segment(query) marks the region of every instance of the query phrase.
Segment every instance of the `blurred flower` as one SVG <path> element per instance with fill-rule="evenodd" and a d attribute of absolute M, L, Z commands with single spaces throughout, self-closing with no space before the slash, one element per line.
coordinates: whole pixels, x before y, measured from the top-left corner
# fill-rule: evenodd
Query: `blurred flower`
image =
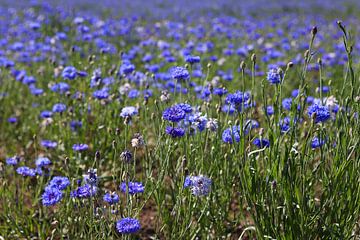
<path fill-rule="evenodd" d="M 135 233 L 140 230 L 141 226 L 139 221 L 137 219 L 129 218 L 124 218 L 116 222 L 116 228 L 119 233 L 124 234 L 128 234 Z"/>

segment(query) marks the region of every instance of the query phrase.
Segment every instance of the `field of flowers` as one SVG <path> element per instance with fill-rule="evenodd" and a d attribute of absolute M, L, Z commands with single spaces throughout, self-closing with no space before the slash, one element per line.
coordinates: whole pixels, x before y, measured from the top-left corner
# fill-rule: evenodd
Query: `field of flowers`
<path fill-rule="evenodd" d="M 0 8 L 0 239 L 286 239 L 360 239 L 360 59 L 360 3 L 356 1 L 249 1 L 245 3 L 233 0 L 217 1 L 162 0 L 148 1 L 132 0 L 76 1 L 4 1 Z"/>

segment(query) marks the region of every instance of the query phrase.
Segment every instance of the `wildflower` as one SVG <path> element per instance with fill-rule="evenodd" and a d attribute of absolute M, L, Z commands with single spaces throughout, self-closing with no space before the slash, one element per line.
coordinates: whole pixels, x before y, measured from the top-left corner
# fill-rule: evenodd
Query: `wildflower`
<path fill-rule="evenodd" d="M 129 218 L 124 218 L 116 222 L 116 228 L 119 233 L 124 234 L 128 234 L 135 233 L 140 230 L 141 226 L 139 221 L 137 219 Z"/>
<path fill-rule="evenodd" d="M 131 141 L 131 143 L 132 147 L 137 148 L 141 147 L 145 145 L 145 142 L 142 135 L 140 133 L 136 133 L 136 135 L 135 133 Z"/>
<path fill-rule="evenodd" d="M 195 56 L 187 55 L 185 58 L 185 60 L 186 62 L 191 64 L 198 63 L 200 62 L 200 58 L 199 56 Z"/>
<path fill-rule="evenodd" d="M 228 91 L 224 88 L 214 88 L 213 90 L 213 94 L 220 96 L 224 96 L 223 95 L 227 94 Z"/>
<path fill-rule="evenodd" d="M 43 118 L 51 118 L 53 114 L 51 111 L 43 111 L 40 113 L 40 117 Z"/>
<path fill-rule="evenodd" d="M 135 70 L 135 66 L 129 62 L 127 62 L 129 61 L 125 62 L 121 65 L 119 70 L 121 75 L 127 75 L 131 73 Z"/>
<path fill-rule="evenodd" d="M 94 186 L 88 185 L 90 184 L 86 184 L 82 186 L 80 186 L 75 190 L 70 193 L 70 196 L 73 198 L 88 198 L 96 195 L 97 191 L 97 187 L 93 185 Z"/>
<path fill-rule="evenodd" d="M 18 168 L 17 167 L 16 172 L 19 174 L 23 176 L 28 176 L 32 177 L 36 176 L 36 172 L 35 170 L 30 168 L 26 166 L 23 166 Z"/>
<path fill-rule="evenodd" d="M 174 67 L 170 69 L 170 73 L 172 77 L 173 78 L 177 80 L 184 80 L 188 79 L 190 75 L 189 74 L 189 73 L 186 68 L 177 66 L 178 67 Z"/>
<path fill-rule="evenodd" d="M 166 102 L 170 101 L 170 95 L 168 91 L 162 91 L 161 94 L 160 98 L 161 102 Z"/>
<path fill-rule="evenodd" d="M 107 99 L 109 96 L 109 94 L 107 90 L 103 89 L 102 90 L 98 90 L 94 92 L 93 93 L 93 97 L 100 100 L 103 99 Z"/>
<path fill-rule="evenodd" d="M 48 140 L 42 140 L 41 142 L 41 146 L 42 146 L 49 149 L 52 148 L 58 147 L 57 146 L 57 142 Z"/>
<path fill-rule="evenodd" d="M 72 131 L 75 131 L 81 128 L 82 127 L 82 123 L 81 121 L 73 120 L 70 122 L 70 127 Z"/>
<path fill-rule="evenodd" d="M 237 142 L 241 141 L 240 140 L 240 126 L 233 126 L 232 128 L 228 128 L 224 130 L 222 135 L 222 139 L 224 143 L 228 143 L 232 144 L 233 143 L 233 139 Z"/>
<path fill-rule="evenodd" d="M 140 92 L 136 89 L 132 89 L 128 92 L 128 96 L 130 99 L 134 99 L 137 98 L 140 94 Z"/>
<path fill-rule="evenodd" d="M 66 109 L 66 105 L 61 103 L 59 103 L 54 105 L 53 106 L 52 111 L 55 112 L 61 113 L 65 111 Z"/>
<path fill-rule="evenodd" d="M 279 84 L 281 81 L 281 76 L 278 71 L 277 69 L 273 68 L 269 70 L 267 74 L 267 79 L 270 83 L 271 84 Z"/>
<path fill-rule="evenodd" d="M 126 151 L 123 151 L 120 155 L 121 160 L 127 163 L 131 162 L 131 161 L 133 157 L 130 151 L 128 150 L 124 150 Z"/>
<path fill-rule="evenodd" d="M 191 113 L 192 111 L 192 109 L 191 105 L 184 103 L 180 103 L 175 106 L 177 106 L 181 108 L 185 113 Z"/>
<path fill-rule="evenodd" d="M 178 122 L 184 119 L 186 115 L 186 113 L 181 106 L 175 105 L 171 107 L 164 110 L 163 113 L 163 118 L 166 120 L 173 122 Z"/>
<path fill-rule="evenodd" d="M 282 107 L 286 110 L 290 111 L 291 109 L 292 102 L 292 98 L 286 98 L 282 100 Z"/>
<path fill-rule="evenodd" d="M 266 114 L 269 115 L 269 116 L 274 114 L 274 110 L 273 106 L 267 106 L 266 109 Z"/>
<path fill-rule="evenodd" d="M 6 163 L 7 165 L 11 165 L 13 166 L 17 165 L 20 159 L 18 158 L 20 157 L 14 156 L 6 159 Z"/>
<path fill-rule="evenodd" d="M 134 195 L 132 194 L 143 193 L 144 191 L 144 187 L 142 183 L 138 182 L 129 182 L 128 185 L 128 190 L 129 194 Z M 125 193 L 126 193 L 127 190 L 126 189 L 127 186 L 126 182 L 122 182 L 120 186 L 119 186 L 121 191 Z"/>
<path fill-rule="evenodd" d="M 311 142 L 311 147 L 314 149 L 319 147 L 325 144 L 325 140 L 322 139 L 317 137 L 314 137 Z"/>
<path fill-rule="evenodd" d="M 48 187 L 44 189 L 46 190 L 45 191 L 42 196 L 42 201 L 43 205 L 48 206 L 52 206 L 60 202 L 63 197 L 63 193 L 58 189 L 56 188 Z"/>
<path fill-rule="evenodd" d="M 132 106 L 127 106 L 129 107 L 124 107 L 121 111 L 120 116 L 124 118 L 129 117 L 131 117 L 138 114 L 138 112 L 137 108 Z"/>
<path fill-rule="evenodd" d="M 50 159 L 49 159 L 45 157 L 39 157 L 38 159 L 37 157 L 35 164 L 36 166 L 41 168 L 42 167 L 50 165 L 51 163 Z"/>
<path fill-rule="evenodd" d="M 83 175 L 83 178 L 86 183 L 91 185 L 94 186 L 92 185 L 97 185 L 98 180 L 97 173 L 97 169 L 89 169 L 86 175 Z"/>
<path fill-rule="evenodd" d="M 225 101 L 227 104 L 231 104 L 237 107 L 241 106 L 241 104 L 249 103 L 247 102 L 249 101 L 251 96 L 249 91 L 244 93 L 240 91 L 236 91 L 235 93 L 227 95 Z"/>
<path fill-rule="evenodd" d="M 253 140 L 253 144 L 257 146 L 259 148 L 264 148 L 264 147 L 268 148 L 270 145 L 270 143 L 268 139 L 262 139 L 256 138 Z"/>
<path fill-rule="evenodd" d="M 15 117 L 10 117 L 9 119 L 8 117 L 8 122 L 13 124 L 17 122 L 17 118 Z"/>
<path fill-rule="evenodd" d="M 68 66 L 64 68 L 62 72 L 62 76 L 64 79 L 68 79 L 71 80 L 75 79 L 76 75 L 77 75 L 77 71 L 75 67 L 71 66 Z"/>
<path fill-rule="evenodd" d="M 188 118 L 188 120 L 189 122 L 200 131 L 203 131 L 205 129 L 207 121 L 207 119 L 206 115 L 202 115 L 202 113 L 198 112 L 191 115 Z"/>
<path fill-rule="evenodd" d="M 218 128 L 218 123 L 217 119 L 211 118 L 210 117 L 206 123 L 206 129 L 208 129 L 213 132 L 215 132 Z"/>
<path fill-rule="evenodd" d="M 52 86 L 51 86 L 50 90 L 54 92 L 57 92 L 62 94 L 65 93 L 70 90 L 70 88 L 69 84 L 62 82 L 55 84 Z"/>
<path fill-rule="evenodd" d="M 186 177 L 184 185 L 184 188 L 190 187 L 191 190 L 193 195 L 198 196 L 205 196 L 209 194 L 211 189 L 211 185 L 212 183 L 211 179 L 207 178 L 206 176 L 200 175 L 198 176 L 191 176 Z"/>
<path fill-rule="evenodd" d="M 185 132 L 185 130 L 181 128 L 177 127 L 175 127 L 167 126 L 165 132 L 173 138 L 181 137 L 184 136 Z"/>
<path fill-rule="evenodd" d="M 118 203 L 119 201 L 119 196 L 114 192 L 112 193 L 107 193 L 103 196 L 103 200 L 111 205 L 114 204 Z"/>
<path fill-rule="evenodd" d="M 312 104 L 308 109 L 308 115 L 309 117 L 313 117 L 313 114 L 315 114 L 315 120 L 314 118 L 315 123 L 324 122 L 328 120 L 331 117 L 330 112 L 327 106 L 317 105 L 319 104 Z"/>
<path fill-rule="evenodd" d="M 74 151 L 84 151 L 88 149 L 88 145 L 86 144 L 74 144 L 72 148 Z"/>
<path fill-rule="evenodd" d="M 52 188 L 56 188 L 60 190 L 62 190 L 66 189 L 66 187 L 70 185 L 70 182 L 68 178 L 66 177 L 59 176 L 55 176 L 55 178 L 54 176 L 50 182 L 49 182 L 48 186 Z"/>

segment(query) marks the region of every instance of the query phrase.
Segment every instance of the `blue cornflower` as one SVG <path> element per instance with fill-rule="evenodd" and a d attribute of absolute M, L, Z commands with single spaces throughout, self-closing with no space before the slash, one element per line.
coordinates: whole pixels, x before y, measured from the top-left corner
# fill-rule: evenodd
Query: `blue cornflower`
<path fill-rule="evenodd" d="M 293 98 L 296 98 L 297 97 L 299 93 L 299 89 L 294 89 L 291 94 Z"/>
<path fill-rule="evenodd" d="M 228 128 L 223 131 L 222 138 L 223 142 L 232 144 L 233 143 L 233 139 L 237 142 L 241 141 L 240 140 L 240 126 L 233 126 L 232 128 Z"/>
<path fill-rule="evenodd" d="M 188 79 L 190 75 L 187 69 L 183 67 L 175 66 L 177 67 L 174 67 L 170 69 L 170 73 L 172 77 L 173 78 L 177 80 L 186 80 Z"/>
<path fill-rule="evenodd" d="M 19 174 L 23 176 L 28 176 L 32 177 L 36 176 L 36 172 L 35 170 L 30 168 L 26 166 L 23 166 L 18 168 L 17 167 L 16 172 Z"/>
<path fill-rule="evenodd" d="M 200 175 L 198 176 L 187 176 L 185 180 L 184 187 L 185 188 L 190 187 L 191 190 L 193 195 L 198 196 L 205 196 L 209 194 L 211 189 L 211 185 L 212 183 L 211 179 L 207 178 L 206 176 Z"/>
<path fill-rule="evenodd" d="M 121 65 L 119 70 L 121 75 L 127 75 L 131 73 L 135 70 L 135 66 L 128 61 L 125 62 Z"/>
<path fill-rule="evenodd" d="M 57 147 L 57 142 L 48 140 L 42 140 L 41 143 L 42 146 L 46 148 L 53 148 Z"/>
<path fill-rule="evenodd" d="M 230 104 L 226 104 L 222 106 L 221 111 L 227 114 L 232 115 L 236 110 L 234 106 Z"/>
<path fill-rule="evenodd" d="M 185 135 L 185 130 L 181 128 L 177 127 L 175 127 L 167 126 L 165 132 L 173 138 L 175 138 L 179 137 L 179 138 Z"/>
<path fill-rule="evenodd" d="M 70 122 L 70 127 L 72 131 L 75 131 L 81 128 L 82 127 L 82 123 L 81 121 L 73 120 Z"/>
<path fill-rule="evenodd" d="M 201 62 L 200 61 L 200 56 L 195 56 L 187 55 L 186 57 L 185 55 L 185 60 L 186 62 L 192 64 Z"/>
<path fill-rule="evenodd" d="M 224 88 L 214 88 L 213 91 L 214 96 L 215 95 L 222 96 L 226 94 L 227 94 L 228 91 Z"/>
<path fill-rule="evenodd" d="M 173 122 L 178 122 L 184 119 L 186 115 L 186 113 L 183 109 L 183 108 L 177 105 L 175 105 L 173 106 L 168 108 L 163 111 L 163 118 L 166 120 Z"/>
<path fill-rule="evenodd" d="M 314 149 L 319 147 L 325 144 L 325 140 L 322 139 L 317 137 L 314 137 L 311 142 L 311 147 Z"/>
<path fill-rule="evenodd" d="M 62 76 L 64 79 L 68 79 L 71 80 L 75 79 L 76 75 L 77 75 L 77 71 L 75 67 L 71 66 L 68 66 L 64 68 L 62 72 Z"/>
<path fill-rule="evenodd" d="M 20 157 L 14 156 L 6 159 L 6 163 L 7 165 L 11 165 L 13 166 L 17 165 L 20 159 L 18 158 Z"/>
<path fill-rule="evenodd" d="M 282 100 L 282 107 L 286 110 L 290 111 L 291 109 L 292 102 L 292 98 L 286 98 Z"/>
<path fill-rule="evenodd" d="M 142 183 L 138 182 L 129 182 L 128 184 L 128 188 L 129 194 L 134 195 L 132 194 L 143 193 L 144 191 L 144 187 Z M 120 186 L 120 190 L 125 193 L 126 193 L 126 188 L 127 184 L 124 182 L 122 182 Z"/>
<path fill-rule="evenodd" d="M 260 140 L 259 138 L 255 138 L 253 141 L 253 144 L 257 146 L 259 148 L 264 148 L 264 147 L 268 148 L 270 145 L 270 141 L 267 139 L 262 139 Z"/>
<path fill-rule="evenodd" d="M 83 180 L 84 178 L 85 183 L 89 184 L 93 186 L 93 185 L 97 185 L 98 180 L 97 173 L 97 169 L 89 169 L 87 172 L 87 174 L 83 175 Z"/>
<path fill-rule="evenodd" d="M 270 105 L 271 106 L 267 106 L 266 109 L 266 114 L 269 115 L 269 116 L 274 114 L 274 107 Z"/>
<path fill-rule="evenodd" d="M 86 144 L 74 144 L 72 148 L 74 151 L 84 151 L 88 149 L 88 145 Z"/>
<path fill-rule="evenodd" d="M 57 188 L 47 187 L 44 192 L 42 196 L 42 201 L 43 205 L 48 206 L 52 206 L 60 202 L 63 197 L 63 193 L 58 189 Z"/>
<path fill-rule="evenodd" d="M 272 69 L 269 70 L 267 74 L 267 79 L 270 83 L 271 84 L 277 84 L 281 83 L 281 75 L 279 74 L 277 69 L 272 68 Z"/>
<path fill-rule="evenodd" d="M 124 218 L 116 222 L 116 228 L 119 233 L 124 234 L 128 234 L 135 233 L 140 230 L 141 226 L 139 221 L 137 219 L 129 218 Z"/>
<path fill-rule="evenodd" d="M 315 113 L 315 123 L 324 122 L 331 118 L 330 112 L 327 106 L 317 105 L 319 104 L 314 104 L 308 107 L 308 116 L 311 118 Z"/>
<path fill-rule="evenodd" d="M 139 97 L 140 93 L 137 89 L 132 89 L 128 92 L 128 96 L 130 99 L 134 99 L 138 97 Z"/>
<path fill-rule="evenodd" d="M 70 184 L 70 182 L 68 178 L 66 177 L 59 176 L 55 176 L 55 178 L 54 176 L 50 182 L 49 181 L 48 187 L 55 188 L 60 189 L 58 190 L 63 190 L 67 188 Z"/>
<path fill-rule="evenodd" d="M 17 118 L 15 117 L 10 117 L 9 119 L 8 117 L 8 122 L 13 124 L 17 122 Z"/>
<path fill-rule="evenodd" d="M 287 132 L 290 128 L 290 123 L 291 121 L 290 116 L 289 118 L 288 116 L 284 118 L 280 120 L 280 121 L 279 125 L 282 133 L 283 133 Z"/>
<path fill-rule="evenodd" d="M 244 104 L 249 101 L 251 96 L 250 92 L 246 92 L 244 93 L 240 91 L 236 91 L 235 93 L 229 94 L 226 96 L 225 103 L 234 105 L 236 107 L 241 106 L 242 103 L 244 103 Z"/>
<path fill-rule="evenodd" d="M 97 90 L 93 92 L 93 97 L 97 99 L 107 99 L 109 96 L 109 94 L 107 90 L 105 89 L 100 89 L 102 90 Z"/>
<path fill-rule="evenodd" d="M 40 157 L 36 159 L 35 164 L 36 166 L 41 168 L 42 167 L 50 165 L 51 163 L 50 159 L 46 157 Z"/>
<path fill-rule="evenodd" d="M 53 112 L 45 110 L 46 111 L 43 111 L 40 113 L 40 117 L 43 118 L 51 118 L 53 114 Z"/>
<path fill-rule="evenodd" d="M 61 103 L 60 103 L 53 105 L 52 111 L 54 112 L 58 112 L 61 113 L 65 111 L 66 111 L 66 105 Z"/>
<path fill-rule="evenodd" d="M 119 201 L 119 197 L 115 192 L 113 193 L 107 193 L 103 196 L 103 200 L 111 205 L 114 204 L 118 203 Z"/>
<path fill-rule="evenodd" d="M 190 187 L 192 182 L 191 181 L 191 176 L 186 176 L 183 187 L 184 188 Z"/>
<path fill-rule="evenodd" d="M 180 103 L 178 104 L 175 105 L 179 107 L 186 113 L 191 113 L 192 111 L 192 109 L 191 105 L 184 103 Z"/>
<path fill-rule="evenodd" d="M 86 184 L 82 186 L 80 186 L 75 190 L 70 193 L 70 196 L 73 198 L 88 198 L 96 195 L 97 191 L 97 187 L 94 185 Z"/>
<path fill-rule="evenodd" d="M 189 115 L 188 118 L 189 124 L 190 122 L 192 126 L 196 128 L 200 131 L 202 131 L 206 128 L 206 124 L 208 120 L 205 114 L 203 116 L 201 112 L 196 112 L 196 113 Z"/>
<path fill-rule="evenodd" d="M 124 107 L 121 111 L 120 116 L 124 118 L 129 117 L 131 117 L 138 114 L 138 112 L 137 108 L 132 106 L 127 106 L 129 107 Z"/>
<path fill-rule="evenodd" d="M 69 84 L 68 84 L 64 82 L 59 82 L 61 83 L 53 84 L 55 85 L 51 86 L 51 89 L 50 87 L 51 91 L 61 93 L 65 93 L 70 90 L 70 88 Z"/>

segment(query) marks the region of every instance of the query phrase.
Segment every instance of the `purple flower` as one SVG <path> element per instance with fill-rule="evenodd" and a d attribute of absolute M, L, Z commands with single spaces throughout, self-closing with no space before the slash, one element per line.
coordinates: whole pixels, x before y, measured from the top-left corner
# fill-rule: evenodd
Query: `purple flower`
<path fill-rule="evenodd" d="M 132 194 L 143 193 L 144 191 L 144 187 L 142 183 L 138 182 L 129 182 L 128 184 L 128 188 L 129 194 L 134 195 Z M 127 184 L 124 182 L 122 182 L 120 186 L 120 190 L 125 193 L 126 193 L 127 189 Z"/>
<path fill-rule="evenodd" d="M 42 196 L 42 201 L 43 205 L 48 206 L 52 206 L 60 202 L 63 197 L 63 193 L 58 189 L 56 188 L 48 187 L 44 189 L 46 190 L 45 191 Z"/>
<path fill-rule="evenodd" d="M 118 203 L 119 201 L 119 196 L 115 193 L 107 193 L 103 196 L 103 200 L 111 205 L 114 204 Z"/>
<path fill-rule="evenodd" d="M 28 176 L 32 177 L 36 176 L 36 172 L 35 170 L 30 168 L 26 166 L 23 166 L 18 168 L 17 167 L 16 172 L 19 174 L 23 176 Z"/>
<path fill-rule="evenodd" d="M 57 142 L 48 140 L 42 140 L 41 143 L 42 146 L 46 148 L 56 148 L 57 146 Z"/>
<path fill-rule="evenodd" d="M 42 167 L 50 165 L 51 163 L 50 159 L 49 159 L 45 157 L 39 157 L 38 159 L 37 157 L 35 164 L 36 166 L 41 168 Z"/>
<path fill-rule="evenodd" d="M 71 80 L 75 79 L 76 75 L 77 75 L 77 71 L 75 67 L 71 66 L 68 66 L 64 68 L 62 72 L 62 76 L 64 79 L 68 79 Z"/>
<path fill-rule="evenodd" d="M 183 109 L 183 108 L 177 105 L 175 105 L 171 107 L 164 110 L 163 114 L 163 118 L 166 120 L 173 122 L 178 122 L 184 119 L 186 115 L 186 113 Z"/>
<path fill-rule="evenodd" d="M 179 80 L 187 80 L 189 77 L 189 73 L 186 68 L 177 66 L 178 67 L 174 67 L 170 69 L 170 73 L 172 77 L 173 78 Z"/>
<path fill-rule="evenodd" d="M 56 188 L 60 190 L 62 190 L 66 189 L 66 187 L 70 185 L 70 182 L 68 178 L 66 177 L 59 176 L 55 176 L 55 178 L 54 176 L 50 182 L 49 182 L 48 186 L 52 188 Z"/>
<path fill-rule="evenodd" d="M 74 151 L 84 151 L 88 149 L 88 145 L 86 144 L 74 144 L 72 148 Z"/>
<path fill-rule="evenodd" d="M 6 163 L 7 165 L 11 165 L 13 166 L 17 165 L 20 159 L 18 158 L 20 157 L 14 156 L 6 159 Z"/>
<path fill-rule="evenodd" d="M 177 127 L 175 127 L 167 126 L 165 132 L 173 138 L 179 138 L 183 136 L 184 136 L 185 132 L 185 130 L 181 128 Z"/>
<path fill-rule="evenodd" d="M 119 233 L 124 234 L 128 234 L 135 233 L 140 230 L 141 226 L 139 221 L 137 219 L 129 218 L 124 218 L 116 222 L 116 228 Z"/>

